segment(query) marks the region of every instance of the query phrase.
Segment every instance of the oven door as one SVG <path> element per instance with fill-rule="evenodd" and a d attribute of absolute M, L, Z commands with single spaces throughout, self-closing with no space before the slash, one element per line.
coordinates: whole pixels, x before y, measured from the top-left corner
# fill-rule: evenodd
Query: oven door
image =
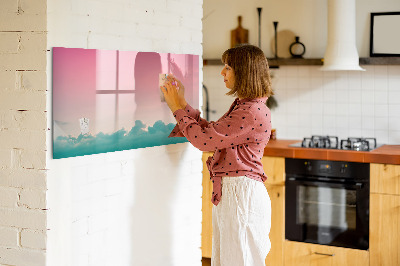
<path fill-rule="evenodd" d="M 357 183 L 335 182 L 316 180 L 310 181 L 309 178 L 290 177 L 286 177 L 286 200 L 285 213 L 286 217 L 285 230 L 286 239 L 296 241 L 360 249 L 367 250 L 369 245 L 369 187 L 368 183 Z"/>

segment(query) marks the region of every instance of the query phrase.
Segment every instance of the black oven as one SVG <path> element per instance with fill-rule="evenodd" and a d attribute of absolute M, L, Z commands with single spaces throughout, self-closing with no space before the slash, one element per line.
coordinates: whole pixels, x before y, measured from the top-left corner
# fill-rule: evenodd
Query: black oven
<path fill-rule="evenodd" d="M 285 162 L 286 175 L 285 222 L 285 236 L 288 240 L 343 247 L 367 250 L 369 246 L 369 163 L 296 159 L 287 158 Z"/>

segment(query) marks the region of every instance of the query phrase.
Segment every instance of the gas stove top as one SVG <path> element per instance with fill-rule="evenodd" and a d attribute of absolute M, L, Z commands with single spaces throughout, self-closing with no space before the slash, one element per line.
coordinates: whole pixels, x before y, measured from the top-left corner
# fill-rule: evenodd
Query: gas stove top
<path fill-rule="evenodd" d="M 382 145 L 377 145 L 376 138 L 349 137 L 350 138 L 339 140 L 338 136 L 322 136 L 314 135 L 311 137 L 305 137 L 302 142 L 297 143 L 288 145 L 294 147 L 313 148 L 336 149 L 345 150 L 366 151 L 370 151 Z"/>

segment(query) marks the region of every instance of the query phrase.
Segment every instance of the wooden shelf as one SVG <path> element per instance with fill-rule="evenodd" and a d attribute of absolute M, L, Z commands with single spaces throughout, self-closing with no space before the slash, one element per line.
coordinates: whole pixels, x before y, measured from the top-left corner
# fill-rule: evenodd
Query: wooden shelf
<path fill-rule="evenodd" d="M 400 57 L 368 57 L 366 58 L 360 58 L 360 65 L 400 65 Z"/>
<path fill-rule="evenodd" d="M 280 66 L 307 65 L 323 65 L 323 58 L 277 58 L 279 59 L 272 58 L 268 58 L 269 66 L 272 68 L 276 68 Z M 359 58 L 360 65 L 400 65 L 400 57 L 369 57 L 365 58 Z M 206 66 L 219 65 L 223 65 L 220 59 L 203 59 L 203 65 Z"/>
<path fill-rule="evenodd" d="M 277 59 L 273 58 L 269 58 L 268 61 L 270 67 L 277 67 L 283 65 L 323 65 L 322 59 L 320 58 L 279 58 Z"/>
<path fill-rule="evenodd" d="M 322 59 L 320 58 L 277 58 L 279 59 L 272 58 L 268 58 L 268 62 L 270 67 L 278 67 L 281 65 L 322 65 Z M 209 65 L 222 65 L 222 63 L 220 59 L 205 59 L 204 58 L 203 63 L 204 66 Z"/>

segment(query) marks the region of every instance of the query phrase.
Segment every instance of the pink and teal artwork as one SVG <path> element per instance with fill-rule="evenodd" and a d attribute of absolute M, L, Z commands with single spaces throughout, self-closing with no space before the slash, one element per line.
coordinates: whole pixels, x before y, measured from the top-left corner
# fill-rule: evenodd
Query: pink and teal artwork
<path fill-rule="evenodd" d="M 170 73 L 183 82 L 187 101 L 194 107 L 198 109 L 199 97 L 199 55 L 109 50 L 53 47 L 53 68 L 53 158 L 55 159 L 132 149 L 142 148 L 186 142 L 186 138 L 168 138 L 169 134 L 174 127 L 176 123 L 166 103 L 161 100 L 161 92 L 159 88 L 159 75 Z"/>

